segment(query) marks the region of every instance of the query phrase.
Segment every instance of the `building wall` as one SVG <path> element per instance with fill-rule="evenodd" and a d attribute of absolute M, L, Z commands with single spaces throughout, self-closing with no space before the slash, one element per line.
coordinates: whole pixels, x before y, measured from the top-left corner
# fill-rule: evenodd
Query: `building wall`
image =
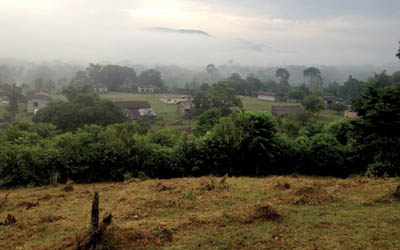
<path fill-rule="evenodd" d="M 138 110 L 141 116 L 147 115 L 151 115 L 156 116 L 156 114 L 152 108 L 147 108 L 149 109 L 140 109 Z"/>
<path fill-rule="evenodd" d="M 35 110 L 39 110 L 45 107 L 46 107 L 49 102 L 50 101 L 46 101 L 39 99 L 29 99 L 27 103 L 27 112 L 32 113 L 36 112 L 35 111 Z"/>
<path fill-rule="evenodd" d="M 275 102 L 276 101 L 276 97 L 274 96 L 270 96 L 258 95 L 258 99 L 260 100 L 267 101 L 271 101 Z"/>
<path fill-rule="evenodd" d="M 138 92 L 141 93 L 154 93 L 154 88 L 143 88 L 139 86 L 138 88 Z"/>

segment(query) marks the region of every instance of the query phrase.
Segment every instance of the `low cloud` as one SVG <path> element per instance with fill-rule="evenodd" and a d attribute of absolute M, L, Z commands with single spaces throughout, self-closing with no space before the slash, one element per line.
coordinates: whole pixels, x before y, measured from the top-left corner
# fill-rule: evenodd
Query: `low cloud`
<path fill-rule="evenodd" d="M 206 32 L 201 30 L 187 29 L 175 29 L 164 27 L 152 27 L 145 30 L 147 30 L 155 32 L 159 32 L 176 33 L 190 35 L 200 35 L 204 36 L 213 37 L 208 33 Z"/>

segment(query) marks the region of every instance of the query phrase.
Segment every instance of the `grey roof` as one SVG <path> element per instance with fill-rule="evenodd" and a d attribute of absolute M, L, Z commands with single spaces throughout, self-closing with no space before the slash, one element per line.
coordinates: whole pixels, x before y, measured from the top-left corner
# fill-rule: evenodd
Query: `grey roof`
<path fill-rule="evenodd" d="M 48 94 L 44 92 L 39 92 L 35 93 L 28 95 L 28 100 L 37 99 L 45 101 L 47 101 L 51 102 L 53 100 L 51 96 Z"/>
<path fill-rule="evenodd" d="M 299 105 L 273 105 L 271 109 L 271 111 L 272 115 L 277 116 L 286 116 L 291 114 L 302 113 L 303 111 L 301 106 Z"/>
<path fill-rule="evenodd" d="M 260 92 L 259 95 L 268 96 L 283 96 L 283 94 L 272 92 Z"/>
<path fill-rule="evenodd" d="M 128 109 L 138 109 L 147 108 L 151 108 L 150 104 L 146 101 L 117 101 L 115 103 L 123 108 Z"/>

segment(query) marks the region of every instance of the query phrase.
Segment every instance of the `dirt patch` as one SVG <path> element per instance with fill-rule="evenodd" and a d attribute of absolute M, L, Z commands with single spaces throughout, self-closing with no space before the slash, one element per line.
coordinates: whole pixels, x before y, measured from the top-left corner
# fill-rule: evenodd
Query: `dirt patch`
<path fill-rule="evenodd" d="M 279 182 L 278 180 L 278 182 L 274 184 L 274 188 L 276 189 L 283 190 L 288 190 L 292 187 L 291 186 L 290 184 L 285 182 L 286 183 Z"/>
<path fill-rule="evenodd" d="M 52 223 L 59 220 L 64 219 L 67 217 L 59 216 L 48 215 L 48 216 L 41 217 L 39 221 L 40 224 L 48 223 Z"/>
<path fill-rule="evenodd" d="M 321 205 L 329 203 L 335 201 L 335 198 L 326 191 L 325 189 L 318 185 L 313 185 L 315 186 L 306 186 L 299 189 L 295 194 L 297 196 L 301 196 L 293 203 L 296 205 Z"/>
<path fill-rule="evenodd" d="M 17 223 L 15 222 L 17 222 L 15 217 L 11 214 L 8 214 L 5 220 L 3 221 L 5 222 L 0 222 L 0 225 L 7 226 L 12 225 Z"/>
<path fill-rule="evenodd" d="M 4 198 L 0 203 L 0 209 L 4 207 L 6 204 L 7 203 L 9 194 L 6 194 Z"/>
<path fill-rule="evenodd" d="M 257 221 L 280 221 L 282 218 L 282 214 L 272 207 L 273 206 L 267 205 L 256 205 L 254 206 L 241 209 L 236 209 L 237 212 L 234 212 L 234 213 L 227 216 L 230 222 L 236 223 L 234 222 L 245 224 L 249 224 L 253 223 Z"/>
<path fill-rule="evenodd" d="M 399 201 L 400 201 L 400 186 L 399 184 L 393 193 L 392 196 Z"/>
<path fill-rule="evenodd" d="M 157 192 L 161 192 L 169 190 L 172 190 L 176 188 L 173 186 L 167 186 L 163 184 L 160 182 L 155 185 L 155 189 Z"/>
<path fill-rule="evenodd" d="M 164 246 L 167 243 L 173 241 L 174 230 L 166 228 L 165 226 L 146 229 L 121 229 L 116 227 L 111 229 L 104 235 L 104 239 L 102 243 L 103 246 L 107 246 L 107 242 L 113 242 L 113 246 L 109 249 L 145 249 L 153 247 L 159 248 Z"/>
<path fill-rule="evenodd" d="M 203 191 L 209 191 L 217 189 L 223 190 L 224 189 L 229 189 L 230 187 L 230 186 L 227 181 L 228 176 L 226 175 L 225 175 L 218 181 L 216 177 L 214 176 L 210 176 L 202 178 L 200 182 L 200 190 Z"/>
<path fill-rule="evenodd" d="M 73 184 L 75 183 L 71 180 L 68 180 L 66 183 L 66 184 L 62 189 L 61 191 L 68 192 L 72 192 L 74 189 Z"/>
<path fill-rule="evenodd" d="M 52 199 L 52 196 L 48 194 L 46 194 L 46 195 L 37 199 L 39 201 L 47 201 Z"/>
<path fill-rule="evenodd" d="M 40 205 L 40 203 L 38 202 L 27 202 L 25 201 L 20 203 L 16 206 L 21 207 L 26 207 L 27 210 L 33 207 L 36 207 Z"/>

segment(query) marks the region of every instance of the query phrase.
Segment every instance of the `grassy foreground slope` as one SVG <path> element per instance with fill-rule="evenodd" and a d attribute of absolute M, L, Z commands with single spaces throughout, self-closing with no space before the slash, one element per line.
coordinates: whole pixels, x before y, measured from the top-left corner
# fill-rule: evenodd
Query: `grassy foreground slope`
<path fill-rule="evenodd" d="M 55 187 L 22 188 L 0 191 L 0 220 L 4 220 L 9 213 L 16 218 L 16 223 L 0 227 L 0 249 L 65 249 L 66 245 L 76 242 L 77 236 L 84 234 L 89 228 L 91 205 L 94 191 L 98 191 L 100 198 L 100 213 L 113 212 L 113 221 L 103 239 L 102 249 L 395 249 L 400 246 L 400 202 L 392 193 L 400 183 L 399 179 L 377 179 L 357 178 L 351 179 L 317 178 L 293 176 L 289 177 L 245 178 L 218 178 L 210 177 L 163 180 L 148 180 L 142 181 L 135 179 L 121 183 L 74 185 L 72 192 L 65 192 L 62 185 Z M 9 193 L 7 201 L 2 199 Z"/>

